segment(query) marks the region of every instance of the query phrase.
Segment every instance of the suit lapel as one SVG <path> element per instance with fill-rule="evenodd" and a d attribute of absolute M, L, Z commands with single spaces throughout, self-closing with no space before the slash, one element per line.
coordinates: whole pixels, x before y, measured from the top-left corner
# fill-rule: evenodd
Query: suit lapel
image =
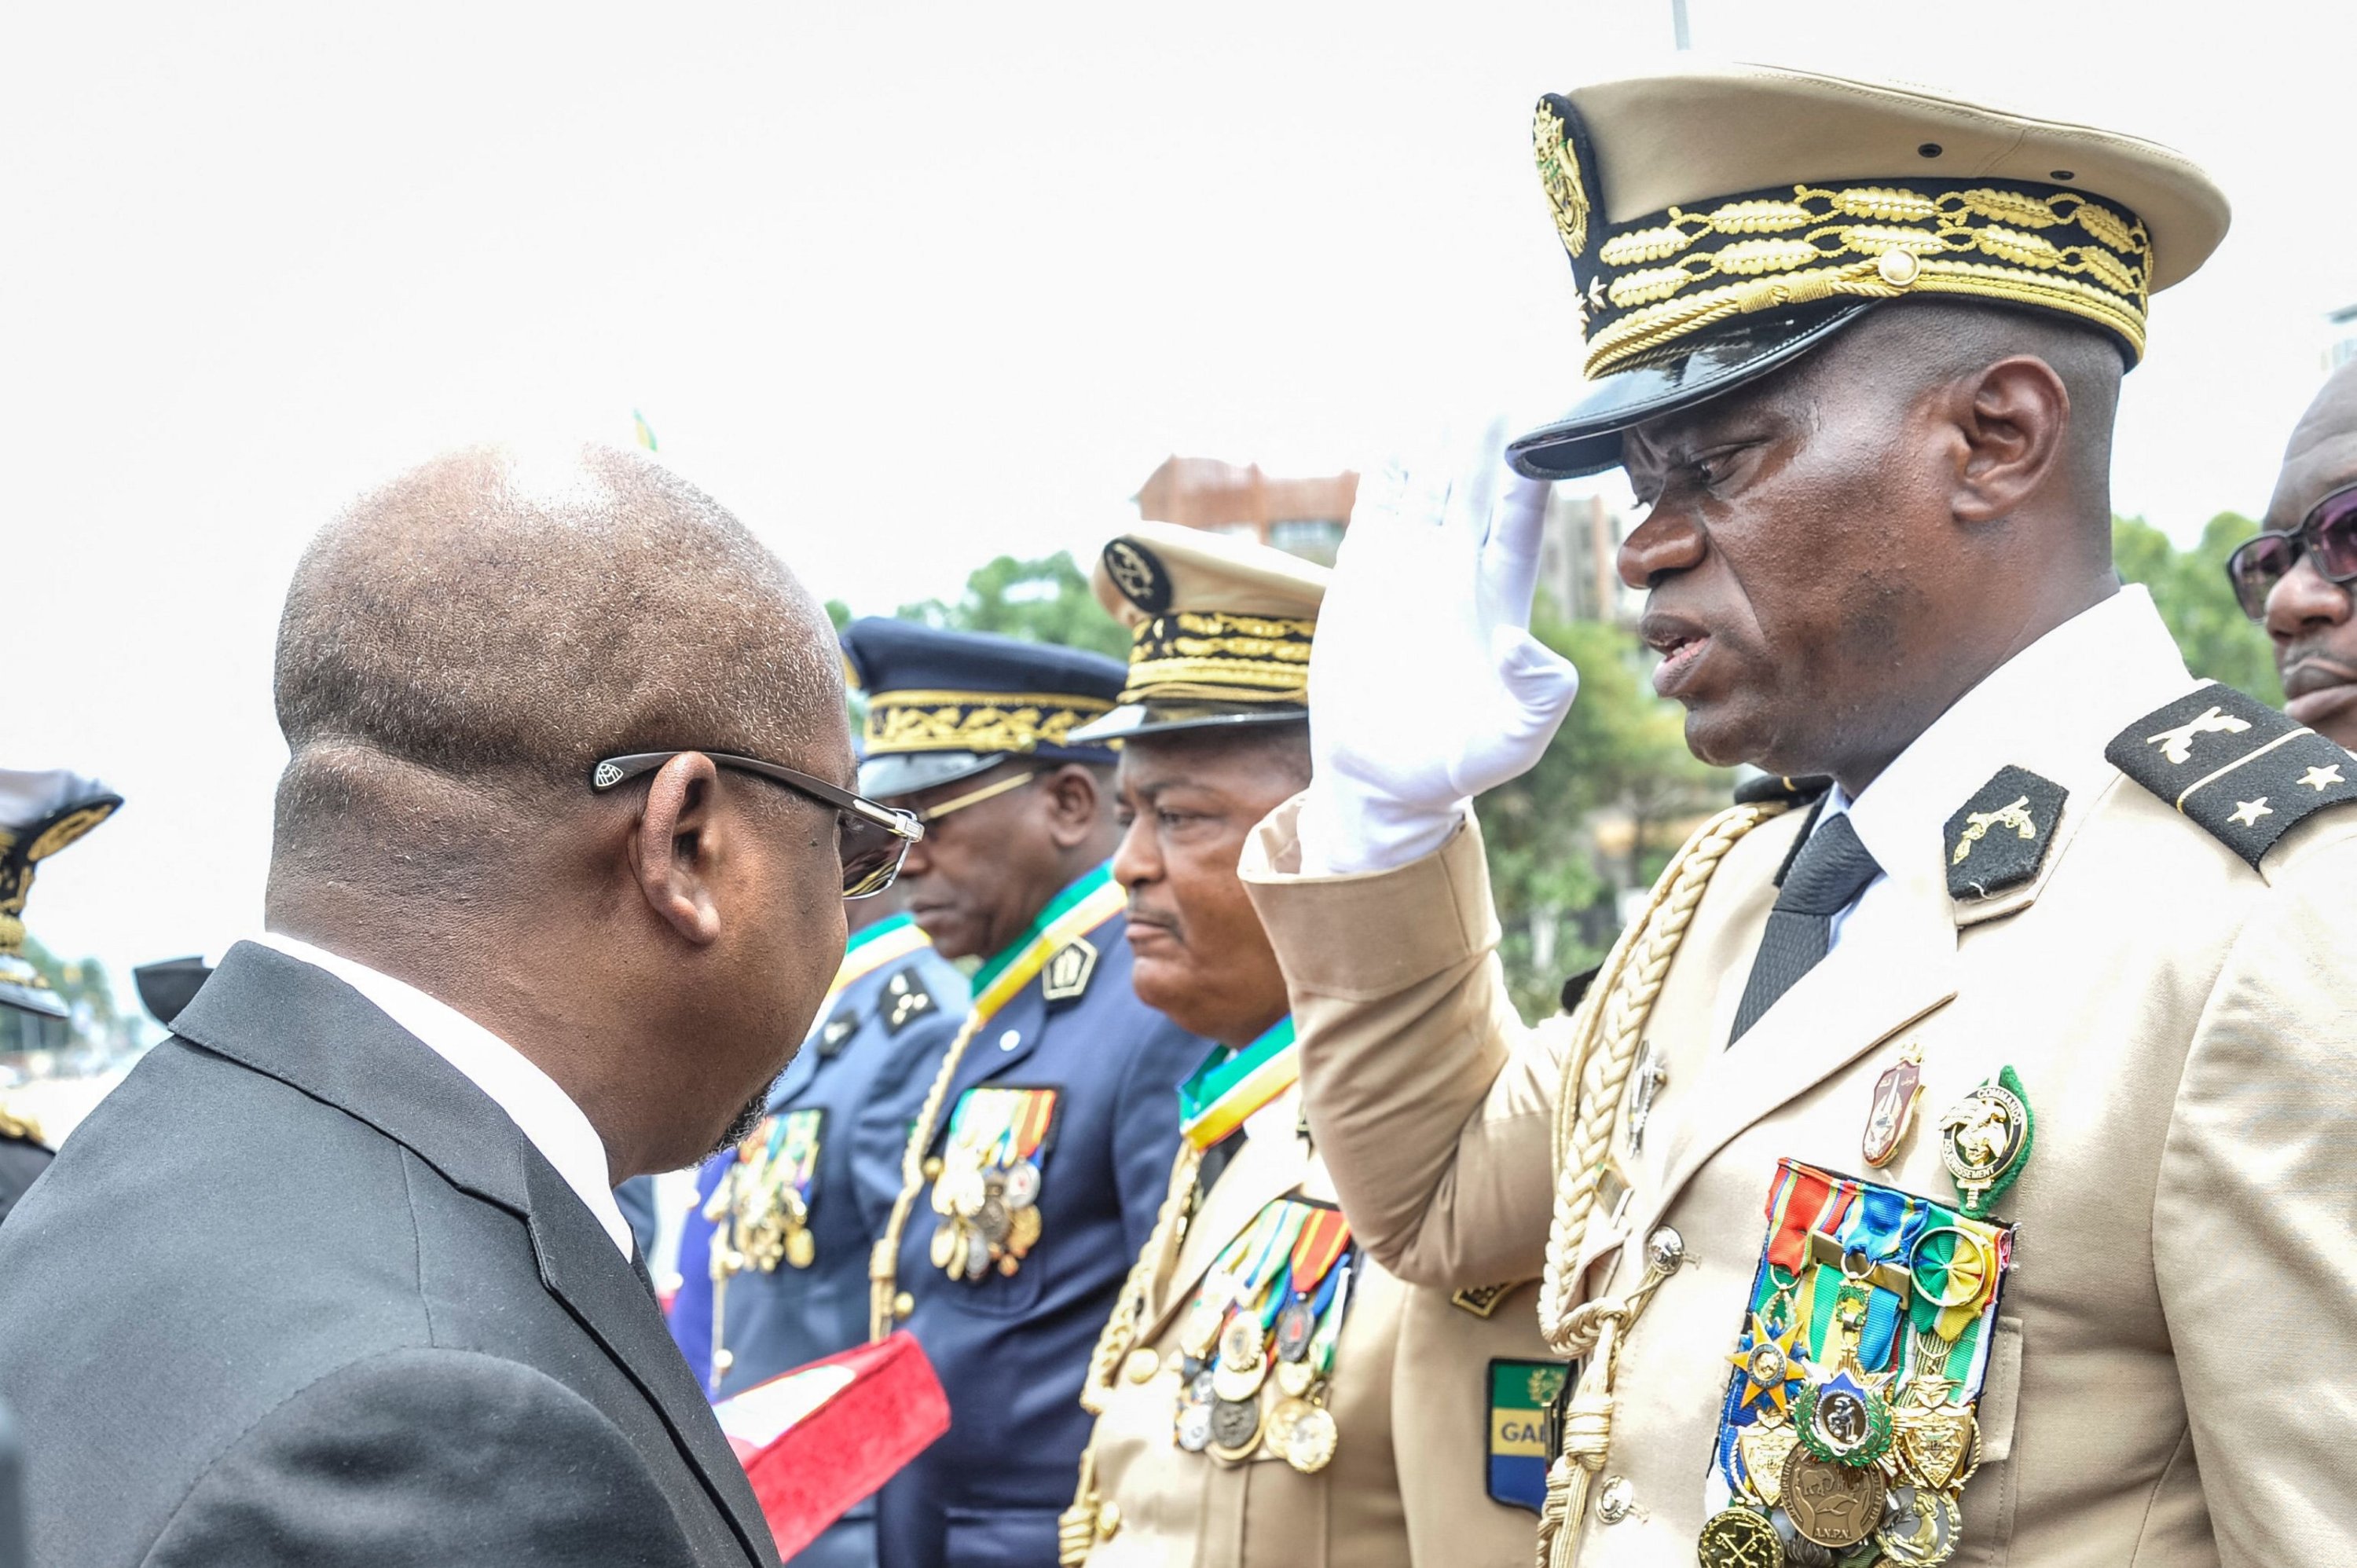
<path fill-rule="evenodd" d="M 529 1227 L 544 1285 L 594 1337 L 653 1405 L 710 1496 L 756 1563 L 774 1562 L 774 1545 L 741 1464 L 736 1459 L 640 1277 L 548 1162 L 528 1150 L 526 1166 L 531 1199 Z"/>
<path fill-rule="evenodd" d="M 409 1149 L 458 1188 L 525 1219 L 544 1285 L 571 1311 L 651 1402 L 754 1561 L 773 1563 L 776 1552 L 740 1464 L 737 1463 L 647 1292 L 601 1225 L 501 1109 L 468 1079 L 342 982 L 317 968 L 257 944 L 239 943 L 173 1026 L 180 1037 L 332 1104 Z"/>
<path fill-rule="evenodd" d="M 1725 988 L 1740 990 L 1747 974 L 1731 972 L 1709 1017 L 1715 1033 L 1705 1042 L 1688 1115 L 1676 1119 L 1662 1155 L 1663 1175 L 1631 1234 L 1645 1235 L 1705 1162 L 1743 1131 L 1813 1090 L 1868 1050 L 1953 998 L 1957 990 L 1957 939 L 1953 908 L 1944 888 L 1914 875 L 1896 884 L 1900 897 L 1877 906 L 1877 929 L 1846 928 L 1834 952 L 1800 980 L 1731 1047 L 1725 1046 L 1730 1016 Z M 1756 946 L 1769 898 L 1743 922 Z"/>

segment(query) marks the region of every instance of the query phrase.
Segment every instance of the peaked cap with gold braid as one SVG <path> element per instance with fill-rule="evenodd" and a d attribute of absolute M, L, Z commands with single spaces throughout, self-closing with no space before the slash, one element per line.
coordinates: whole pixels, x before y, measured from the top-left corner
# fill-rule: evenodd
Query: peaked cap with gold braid
<path fill-rule="evenodd" d="M 1099 602 L 1132 630 L 1133 647 L 1119 708 L 1073 733 L 1075 738 L 1100 742 L 1171 731 L 1307 721 L 1309 659 L 1316 621 L 1329 575 L 1327 569 L 1267 545 L 1168 523 L 1144 521 L 1105 544 L 1092 578 Z"/>
<path fill-rule="evenodd" d="M 1913 297 L 1974 300 L 2063 317 L 2105 333 L 2131 367 L 2143 356 L 2147 297 L 2196 271 L 2225 234 L 2226 199 L 2198 166 L 2166 147 L 2115 133 L 1985 107 L 1921 88 L 1684 59 L 1675 69 L 1542 98 L 1533 129 L 1541 180 L 1579 290 L 1589 392 L 1566 416 L 1510 446 L 1513 466 L 1532 478 L 1577 478 L 1617 466 L 1624 429 L 1727 392 L 1801 356 L 1875 305 Z"/>
<path fill-rule="evenodd" d="M 26 936 L 22 916 L 38 865 L 106 820 L 123 804 L 121 797 L 98 781 L 65 770 L 17 771 L 0 769 L 0 1005 L 62 1019 L 70 1010 L 28 961 L 20 957 Z"/>

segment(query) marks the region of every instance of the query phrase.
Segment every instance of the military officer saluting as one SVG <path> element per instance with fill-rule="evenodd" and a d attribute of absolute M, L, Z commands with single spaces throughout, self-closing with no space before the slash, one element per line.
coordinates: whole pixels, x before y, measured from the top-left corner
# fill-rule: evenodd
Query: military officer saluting
<path fill-rule="evenodd" d="M 1282 973 L 1235 871 L 1252 826 L 1309 780 L 1307 671 L 1327 571 L 1267 547 L 1150 521 L 1106 544 L 1095 577 L 1098 597 L 1134 628 L 1131 673 L 1121 708 L 1078 735 L 1123 741 L 1119 794 L 1126 826 L 1113 874 L 1128 890 L 1137 994 L 1190 1029 L 1222 1042 L 1181 1087 L 1182 1144 L 1161 1216 L 1099 1341 L 1083 1402 L 1099 1418 L 1063 1532 L 1063 1564 L 1232 1564 L 1284 1568 L 1516 1563 L 1525 1559 L 1544 1468 L 1532 1435 L 1562 1373 L 1535 1331 L 1534 1281 L 1519 1289 L 1453 1294 L 1402 1285 L 1359 1247 L 1300 1118 L 1297 1052 Z M 1428 1418 L 1412 1426 L 1394 1418 L 1402 1402 Z"/>
<path fill-rule="evenodd" d="M 1092 1345 L 1160 1208 L 1178 1134 L 1176 1087 L 1208 1048 L 1132 994 L 1122 892 L 1104 865 L 1117 840 L 1111 799 L 1113 751 L 1071 733 L 1110 709 L 1125 681 L 1119 662 L 1072 650 L 871 618 L 849 626 L 845 645 L 868 702 L 861 790 L 918 812 L 927 830 L 901 867 L 910 913 L 944 957 L 982 959 L 958 1032 L 911 1077 L 922 1090 L 894 1125 L 864 1127 L 862 1140 L 899 1165 L 901 1186 L 871 1257 L 871 1333 L 906 1326 L 925 1348 L 949 1395 L 952 1429 L 884 1487 L 877 1504 L 878 1558 L 884 1568 L 1053 1561 L 1057 1526 L 1089 1428 L 1079 1398 Z"/>
<path fill-rule="evenodd" d="M 1542 101 L 1539 165 L 1587 313 L 1585 400 L 1510 451 L 1538 479 L 1625 466 L 1645 513 L 1620 556 L 1697 755 L 1835 780 L 1811 808 L 1739 804 L 1691 839 L 1569 1021 L 1528 1035 L 1505 1007 L 1480 839 L 1461 802 L 1531 763 L 1570 700 L 1569 671 L 1523 634 L 1539 515 L 1531 489 L 1405 472 L 1363 492 L 1322 617 L 1311 690 L 1316 783 L 1258 832 L 1245 871 L 1289 977 L 1310 1122 L 1360 1240 L 1405 1277 L 1445 1286 L 1544 1268 L 1542 1327 L 1583 1369 L 1564 1413 L 1543 1534 L 1555 1564 L 2284 1563 L 2357 1556 L 2357 1437 L 2346 1369 L 2357 1344 L 2356 1151 L 2345 1113 L 2357 1036 L 2343 978 L 2357 924 L 2357 776 L 2341 749 L 2240 693 L 2191 679 L 2148 599 L 2110 567 L 2109 440 L 2120 375 L 2144 353 L 2147 296 L 2191 274 L 2223 235 L 2226 202 L 2197 167 L 2150 143 L 1892 86 L 1702 63 Z"/>

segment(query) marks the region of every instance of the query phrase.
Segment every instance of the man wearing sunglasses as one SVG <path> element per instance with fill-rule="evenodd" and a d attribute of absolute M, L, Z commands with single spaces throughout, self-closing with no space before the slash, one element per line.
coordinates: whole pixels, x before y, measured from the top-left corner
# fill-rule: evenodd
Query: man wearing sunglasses
<path fill-rule="evenodd" d="M 2295 428 L 2267 515 L 2268 531 L 2240 546 L 2229 559 L 2227 573 L 2244 612 L 2265 628 L 2271 640 L 2289 716 L 2348 747 L 2357 746 L 2357 616 L 2352 616 L 2351 583 L 2357 580 L 2357 362 L 2336 370 Z"/>
<path fill-rule="evenodd" d="M 1112 803 L 1113 750 L 1072 733 L 1110 710 L 1125 682 L 1121 663 L 1078 650 L 869 618 L 848 627 L 843 644 L 867 702 L 861 788 L 923 823 L 902 872 L 910 915 L 945 957 L 979 959 L 971 1006 L 955 1038 L 907 1080 L 913 1095 L 873 1107 L 860 1127 L 865 1161 L 891 1160 L 899 1189 L 872 1257 L 871 1333 L 906 1326 L 925 1348 L 949 1395 L 952 1429 L 884 1487 L 876 1504 L 878 1560 L 884 1568 L 1054 1562 L 1059 1521 L 1090 1425 L 1079 1400 L 1093 1339 L 1161 1209 L 1178 1133 L 1176 1088 L 1209 1048 L 1133 994 L 1123 892 L 1106 865 L 1119 837 Z"/>
<path fill-rule="evenodd" d="M 233 946 L 160 1045 L 88 1120 L 0 1237 L 0 1390 L 24 1433 L 34 1555 L 45 1563 L 655 1564 L 683 1568 L 776 1563 L 774 1546 L 745 1476 L 667 1333 L 611 1190 L 624 1177 L 688 1165 L 740 1133 L 807 1030 L 845 951 L 844 897 L 882 886 L 916 825 L 850 794 L 851 756 L 831 628 L 810 593 L 726 510 L 640 453 L 480 449 L 440 458 L 364 497 L 317 535 L 296 570 L 278 631 L 274 699 L 290 755 L 279 784 L 264 934 Z"/>
<path fill-rule="evenodd" d="M 2346 1111 L 2357 1043 L 2346 978 L 2357 922 L 2357 775 L 2344 750 L 2245 694 L 2191 678 L 2147 596 L 2112 570 L 2109 463 L 2119 380 L 2143 356 L 2147 304 L 2201 264 L 2225 231 L 2225 199 L 2186 158 L 2136 138 L 1895 84 L 1684 60 L 1670 70 L 1544 97 L 1533 117 L 1540 177 L 1584 306 L 1586 387 L 1566 416 L 1462 468 L 1413 462 L 1363 486 L 1321 615 L 1310 682 L 1313 786 L 1255 834 L 1243 871 L 1288 975 L 1309 1122 L 1359 1238 L 1402 1278 L 1445 1288 L 1539 1277 L 1541 1330 L 1580 1373 L 1558 1416 L 1540 1537 L 1555 1568 L 1866 1562 L 2262 1565 L 2357 1555 L 2357 1530 L 2314 1501 L 2357 1491 L 2357 1433 L 2344 1371 L 2357 1348 L 2356 1148 Z M 1619 553 L 1691 748 L 1707 761 L 1832 780 L 1803 811 L 1782 788 L 1699 824 L 1568 1017 L 1527 1030 L 1505 1000 L 1483 851 L 1466 800 L 1532 766 L 1571 701 L 1570 671 L 1527 633 L 1548 482 L 1624 467 L 1644 510 Z"/>

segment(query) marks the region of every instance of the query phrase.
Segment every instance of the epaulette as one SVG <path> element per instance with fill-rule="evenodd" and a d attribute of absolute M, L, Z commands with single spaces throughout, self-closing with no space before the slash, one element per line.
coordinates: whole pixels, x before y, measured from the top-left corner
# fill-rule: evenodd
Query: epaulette
<path fill-rule="evenodd" d="M 1833 781 L 1829 776 L 1788 777 L 1770 774 L 1760 774 L 1739 782 L 1734 791 L 1734 802 L 1738 805 L 1774 803 L 1798 805 L 1813 800 L 1828 791 Z"/>
<path fill-rule="evenodd" d="M 840 1054 L 858 1029 L 861 1022 L 859 1012 L 855 1005 L 846 1004 L 829 1018 L 816 1036 L 815 1047 L 822 1060 L 831 1058 Z"/>
<path fill-rule="evenodd" d="M 1042 998 L 1049 1002 L 1060 1002 L 1077 999 L 1084 993 L 1092 976 L 1099 956 L 1097 949 L 1083 937 L 1075 937 L 1050 957 L 1041 972 Z"/>
<path fill-rule="evenodd" d="M 883 1014 L 888 1036 L 896 1036 L 915 1020 L 933 1011 L 938 1004 L 924 984 L 917 965 L 909 964 L 889 976 L 884 990 Z"/>
<path fill-rule="evenodd" d="M 2291 827 L 2330 807 L 2357 798 L 2357 762 L 2341 746 L 2236 689 L 2214 682 L 2201 687 L 2131 724 L 2106 746 L 2105 759 L 2232 848 L 2254 868 Z"/>

